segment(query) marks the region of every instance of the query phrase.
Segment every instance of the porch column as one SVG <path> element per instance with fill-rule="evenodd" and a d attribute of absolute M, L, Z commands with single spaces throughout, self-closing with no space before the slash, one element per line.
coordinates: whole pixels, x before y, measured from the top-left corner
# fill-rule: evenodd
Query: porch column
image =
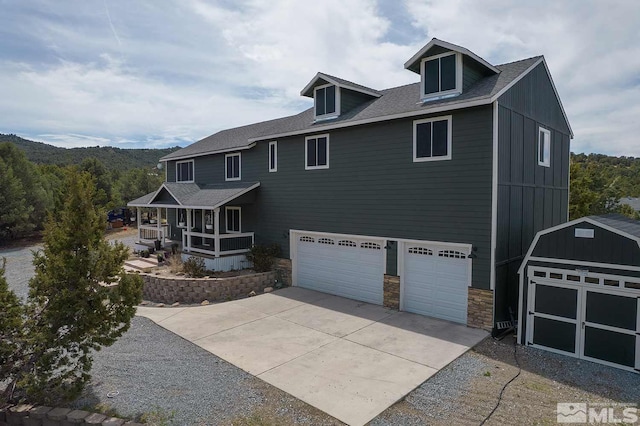
<path fill-rule="evenodd" d="M 187 234 L 186 241 L 186 251 L 190 252 L 191 250 L 191 238 L 190 233 L 193 225 L 192 224 L 192 216 L 191 214 L 192 210 L 190 209 L 186 209 L 187 218 L 186 222 L 187 222 L 186 236 Z"/>
<path fill-rule="evenodd" d="M 220 257 L 220 241 L 219 237 L 220 233 L 220 228 L 219 217 L 220 209 L 219 207 L 214 209 L 214 251 L 215 257 Z"/>
<path fill-rule="evenodd" d="M 161 208 L 158 207 L 156 210 L 157 222 L 156 220 L 157 230 L 157 239 L 162 241 L 164 243 L 163 238 L 161 238 L 161 231 L 162 233 L 161 224 Z"/>
<path fill-rule="evenodd" d="M 141 216 L 141 207 L 136 207 L 136 211 L 137 223 L 136 222 L 138 234 L 138 241 L 141 241 L 141 227 L 142 221 Z"/>

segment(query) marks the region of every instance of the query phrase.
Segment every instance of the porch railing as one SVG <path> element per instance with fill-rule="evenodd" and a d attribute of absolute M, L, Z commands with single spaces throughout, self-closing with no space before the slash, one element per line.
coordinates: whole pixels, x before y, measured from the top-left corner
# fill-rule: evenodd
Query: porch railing
<path fill-rule="evenodd" d="M 248 252 L 251 247 L 254 243 L 254 232 L 244 233 L 221 234 L 217 237 L 213 234 L 183 230 L 182 238 L 183 250 L 196 253 L 200 253 L 218 257 L 222 255 L 227 255 L 238 254 Z"/>
<path fill-rule="evenodd" d="M 139 237 L 140 241 L 147 242 L 152 242 L 156 240 L 164 241 L 166 235 L 168 235 L 168 225 L 163 225 L 159 228 L 155 225 L 139 225 L 138 230 Z"/>

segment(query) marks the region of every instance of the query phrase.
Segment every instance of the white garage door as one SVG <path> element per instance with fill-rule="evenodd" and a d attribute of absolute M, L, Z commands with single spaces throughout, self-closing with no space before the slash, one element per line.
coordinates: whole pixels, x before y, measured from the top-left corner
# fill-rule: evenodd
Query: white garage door
<path fill-rule="evenodd" d="M 375 304 L 382 304 L 383 300 L 384 248 L 384 240 L 361 237 L 357 238 L 328 234 L 296 232 L 291 234 L 295 237 L 294 278 L 296 285 L 302 287 Z"/>
<path fill-rule="evenodd" d="M 406 311 L 466 324 L 467 320 L 467 307 L 468 287 L 470 283 L 471 261 L 465 253 L 459 249 L 443 246 L 404 243 L 404 262 L 402 298 L 403 302 L 402 309 Z"/>

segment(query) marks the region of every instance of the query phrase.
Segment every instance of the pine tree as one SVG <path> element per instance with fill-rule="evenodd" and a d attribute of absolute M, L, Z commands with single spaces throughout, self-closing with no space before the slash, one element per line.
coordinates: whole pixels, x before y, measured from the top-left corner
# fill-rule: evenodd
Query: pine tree
<path fill-rule="evenodd" d="M 62 209 L 50 217 L 45 227 L 43 251 L 34 253 L 35 276 L 31 279 L 22 336 L 22 358 L 17 362 L 19 373 L 9 377 L 16 386 L 15 399 L 25 399 L 34 403 L 55 404 L 70 400 L 78 396 L 89 379 L 94 352 L 112 344 L 128 329 L 137 305 L 141 300 L 142 279 L 138 276 L 124 273 L 123 264 L 128 255 L 128 248 L 121 243 L 111 245 L 104 237 L 104 212 L 95 206 L 95 182 L 86 172 L 69 172 L 66 181 L 67 198 Z"/>

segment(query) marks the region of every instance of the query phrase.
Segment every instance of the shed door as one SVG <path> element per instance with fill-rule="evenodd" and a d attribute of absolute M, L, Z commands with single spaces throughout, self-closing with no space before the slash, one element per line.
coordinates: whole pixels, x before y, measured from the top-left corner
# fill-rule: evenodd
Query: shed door
<path fill-rule="evenodd" d="M 384 240 L 364 237 L 348 237 L 331 234 L 309 233 L 294 233 L 296 239 L 295 268 L 295 285 L 306 288 L 375 304 L 383 304 L 383 286 L 385 258 Z"/>
<path fill-rule="evenodd" d="M 580 288 L 568 285 L 550 284 L 532 281 L 529 288 L 529 318 L 528 322 L 529 332 L 529 343 L 551 351 L 577 356 L 579 352 L 579 320 L 578 316 L 581 299 Z"/>
<path fill-rule="evenodd" d="M 620 365 L 632 368 L 640 368 L 637 363 L 638 330 L 638 306 L 640 298 L 601 289 L 585 289 L 583 308 L 583 358 L 598 361 Z"/>

